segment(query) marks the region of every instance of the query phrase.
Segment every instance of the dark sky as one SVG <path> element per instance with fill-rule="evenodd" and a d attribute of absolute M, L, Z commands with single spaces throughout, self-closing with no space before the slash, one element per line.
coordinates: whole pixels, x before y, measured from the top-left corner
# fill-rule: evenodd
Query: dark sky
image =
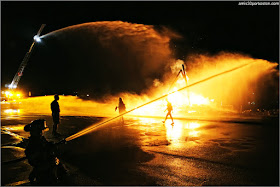
<path fill-rule="evenodd" d="M 25 54 L 31 45 L 33 36 L 36 34 L 42 23 L 47 24 L 42 34 L 44 34 L 69 26 L 88 22 L 121 20 L 121 21 L 155 26 L 155 28 L 165 26 L 184 37 L 180 39 L 174 39 L 170 44 L 172 49 L 176 44 L 175 58 L 185 59 L 188 54 L 195 53 L 206 53 L 214 54 L 220 51 L 238 52 L 250 55 L 255 58 L 259 58 L 279 63 L 279 6 L 238 6 L 238 2 L 132 2 L 53 2 L 9 2 L 1 1 L 1 81 L 2 87 L 6 84 L 11 82 Z M 69 93 L 76 91 L 95 92 L 97 96 L 108 92 L 115 93 L 122 91 L 132 91 L 138 93 L 146 87 L 139 82 L 138 87 L 130 84 L 115 86 L 119 83 L 113 81 L 117 77 L 114 73 L 98 70 L 97 66 L 94 71 L 87 67 L 77 69 L 73 64 L 78 63 L 65 53 L 62 57 L 63 50 L 57 42 L 48 42 L 45 47 L 36 46 L 20 82 L 19 86 L 38 95 L 60 93 L 64 92 Z M 89 83 L 87 78 L 82 81 L 77 78 L 82 75 L 95 75 L 95 81 Z M 81 52 L 78 48 L 72 51 L 79 56 Z M 41 60 L 40 55 L 52 56 Z M 89 87 L 95 83 L 94 91 Z M 106 65 L 98 67 L 106 70 Z M 106 78 L 99 81 L 101 76 Z M 76 77 L 78 82 L 73 82 Z M 106 88 L 101 87 L 106 83 Z M 137 78 L 131 80 L 136 82 Z M 66 62 L 61 65 L 61 61 Z"/>

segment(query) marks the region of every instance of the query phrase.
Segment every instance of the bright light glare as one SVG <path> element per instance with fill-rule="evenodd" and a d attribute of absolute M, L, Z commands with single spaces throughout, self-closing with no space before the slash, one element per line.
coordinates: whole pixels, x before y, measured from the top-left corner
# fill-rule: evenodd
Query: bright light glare
<path fill-rule="evenodd" d="M 13 89 L 11 88 L 16 88 L 18 86 L 11 84 L 7 86 L 9 87 L 7 88 Z"/>
<path fill-rule="evenodd" d="M 5 93 L 7 97 L 13 96 L 13 93 L 12 93 L 8 91 L 5 92 Z"/>
<path fill-rule="evenodd" d="M 188 123 L 186 126 L 187 129 L 195 129 L 201 126 L 200 124 L 195 122 L 190 122 L 192 123 Z"/>
<path fill-rule="evenodd" d="M 37 34 L 36 36 L 35 34 L 34 39 L 36 42 L 41 42 L 41 40 L 39 36 Z"/>
<path fill-rule="evenodd" d="M 13 99 L 17 98 L 18 99 L 22 97 L 22 93 L 18 91 L 15 91 L 11 90 L 9 91 L 5 91 L 4 93 L 6 96 L 7 97 L 11 99 Z"/>
<path fill-rule="evenodd" d="M 183 134 L 183 125 L 180 121 L 176 121 L 174 126 L 172 126 L 168 124 L 165 125 L 166 129 L 166 135 L 167 139 L 173 141 L 172 143 L 174 144 L 175 142 L 179 143 L 177 142 L 182 138 Z"/>
<path fill-rule="evenodd" d="M 7 109 L 3 111 L 6 113 L 11 114 L 16 113 L 20 113 L 20 109 Z"/>

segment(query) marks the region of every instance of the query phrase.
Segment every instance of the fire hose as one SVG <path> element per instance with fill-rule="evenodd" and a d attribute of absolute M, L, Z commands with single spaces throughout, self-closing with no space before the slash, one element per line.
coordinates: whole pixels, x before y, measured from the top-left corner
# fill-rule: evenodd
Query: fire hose
<path fill-rule="evenodd" d="M 77 138 L 90 132 L 91 132 L 98 127 L 113 120 L 131 112 L 142 107 L 161 99 L 162 99 L 173 93 L 181 91 L 185 89 L 196 85 L 201 83 L 212 79 L 227 73 L 231 72 L 249 65 L 250 64 L 245 64 L 234 68 L 217 74 L 206 78 L 202 80 L 196 82 L 181 88 L 177 90 L 163 95 L 157 98 L 139 106 L 132 109 L 119 115 L 104 121 L 97 124 L 93 126 L 91 126 L 72 135 L 56 143 L 57 144 L 65 143 L 69 141 Z M 26 157 L 25 157 L 14 160 L 5 162 L 2 162 L 3 165 L 13 163 L 15 163 L 26 159 Z M 175 80 L 176 80 L 179 75 L 181 71 L 180 69 L 180 71 Z"/>

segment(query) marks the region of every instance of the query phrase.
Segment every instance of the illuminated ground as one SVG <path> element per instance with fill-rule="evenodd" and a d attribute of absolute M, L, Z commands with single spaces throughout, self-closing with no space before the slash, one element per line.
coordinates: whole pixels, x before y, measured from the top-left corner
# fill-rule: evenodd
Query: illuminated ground
<path fill-rule="evenodd" d="M 161 185 L 165 186 L 192 185 L 196 186 L 203 185 L 279 185 L 279 157 L 278 152 L 279 148 L 279 136 L 278 119 L 269 119 L 262 121 L 253 121 L 244 123 L 222 122 L 194 120 L 175 120 L 174 128 L 170 125 L 171 121 L 167 121 L 166 125 L 162 124 L 162 119 L 156 118 L 126 118 L 124 125 L 117 120 L 98 130 L 69 142 L 61 147 L 62 154 L 61 159 L 69 171 L 70 176 L 67 185 Z M 28 134 L 23 131 L 23 125 L 37 118 L 45 118 L 48 125 L 52 124 L 50 116 L 21 115 L 16 109 L 7 113 L 1 110 L 2 170 L 2 185 L 14 185 L 27 184 L 27 177 L 31 169 L 26 160 L 14 163 L 6 164 L 4 162 L 25 156 L 23 150 L 18 148 L 2 146 L 9 143 L 19 141 L 17 135 L 28 138 Z M 63 116 L 59 131 L 65 138 L 103 119 L 102 118 L 90 117 L 79 117 Z M 46 132 L 45 137 L 51 138 L 50 133 Z"/>

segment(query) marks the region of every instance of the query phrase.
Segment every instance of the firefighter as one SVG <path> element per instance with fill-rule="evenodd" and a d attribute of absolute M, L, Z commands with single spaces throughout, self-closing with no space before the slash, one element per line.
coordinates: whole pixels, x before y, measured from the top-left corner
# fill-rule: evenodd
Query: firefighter
<path fill-rule="evenodd" d="M 118 109 L 119 109 L 119 114 L 121 114 L 125 112 L 126 112 L 126 107 L 121 97 L 120 96 L 118 106 L 116 106 L 115 111 Z M 124 122 L 123 115 L 121 118 L 122 122 Z"/>
<path fill-rule="evenodd" d="M 27 147 L 26 148 L 25 153 L 29 163 L 33 168 L 29 176 L 29 181 L 30 179 L 31 184 L 44 185 L 53 185 L 58 184 L 59 180 L 66 174 L 66 170 L 57 157 L 58 152 L 56 144 L 52 143 L 53 142 L 48 142 L 42 134 L 47 129 L 46 125 L 46 121 L 43 119 L 39 119 L 33 121 L 29 124 L 24 127 L 25 132 L 30 132 L 30 135 Z"/>
<path fill-rule="evenodd" d="M 166 99 L 167 103 L 167 109 L 166 107 L 165 112 L 167 110 L 168 111 L 165 119 L 163 122 L 164 124 L 166 122 L 168 115 L 169 115 L 172 121 L 171 125 L 175 124 L 174 123 L 173 118 L 171 114 L 171 113 L 173 110 L 172 104 L 167 100 Z"/>
<path fill-rule="evenodd" d="M 54 95 L 54 100 L 51 104 L 51 108 L 53 121 L 53 129 L 52 133 L 54 136 L 58 136 L 59 134 L 58 132 L 57 134 L 57 129 L 58 125 L 60 122 L 60 109 L 58 101 L 59 99 L 59 95 L 55 94 L 57 95 Z"/>

